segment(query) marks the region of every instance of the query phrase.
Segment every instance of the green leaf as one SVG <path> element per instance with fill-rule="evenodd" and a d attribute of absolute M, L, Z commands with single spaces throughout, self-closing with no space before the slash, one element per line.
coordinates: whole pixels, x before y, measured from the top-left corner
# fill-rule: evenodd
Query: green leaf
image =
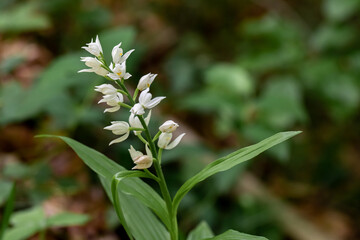
<path fill-rule="evenodd" d="M 253 82 L 250 77 L 246 70 L 238 66 L 224 63 L 220 63 L 213 66 L 205 72 L 205 79 L 208 85 L 217 91 L 221 91 L 227 94 L 237 95 L 244 96 L 248 96 L 252 93 L 254 89 Z"/>
<path fill-rule="evenodd" d="M 9 57 L 0 62 L 0 73 L 3 73 L 8 74 L 16 68 L 25 61 L 25 57 L 24 57 L 20 55 L 15 55 L 10 57 Z"/>
<path fill-rule="evenodd" d="M 146 240 L 150 239 L 163 240 L 169 240 L 170 236 L 163 225 L 160 222 L 152 213 L 151 211 L 142 204 L 141 204 L 139 200 L 134 197 L 130 195 L 125 194 L 121 192 L 117 192 L 125 213 L 124 216 L 131 233 L 133 234 L 136 240 Z M 104 178 L 100 176 L 101 182 L 109 198 L 113 202 L 111 190 L 111 182 Z"/>
<path fill-rule="evenodd" d="M 0 32 L 23 32 L 28 31 L 41 30 L 49 28 L 51 24 L 50 21 L 46 15 L 39 13 L 37 3 L 33 2 L 23 3 L 11 9 L 5 9 L 0 12 Z"/>
<path fill-rule="evenodd" d="M 45 220 L 44 222 L 45 216 L 45 214 L 43 209 L 41 206 L 37 206 L 35 207 L 18 212 L 14 213 L 10 221 L 13 225 L 21 225 L 29 223 L 35 224 L 41 227 L 45 226 Z"/>
<path fill-rule="evenodd" d="M 324 2 L 324 8 L 325 14 L 329 20 L 338 21 L 343 21 L 355 14 L 355 13 L 359 11 L 360 5 L 360 1 L 358 0 L 348 0 L 344 1 L 334 0 L 328 0 Z"/>
<path fill-rule="evenodd" d="M 185 182 L 178 191 L 175 196 L 173 202 L 175 213 L 183 197 L 198 183 L 215 174 L 219 172 L 225 171 L 243 162 L 251 159 L 258 155 L 264 151 L 282 142 L 300 133 L 300 131 L 295 131 L 293 132 L 286 132 L 278 133 L 256 144 L 243 148 L 228 155 L 213 162 L 208 165 L 201 171 L 197 174 Z"/>
<path fill-rule="evenodd" d="M 0 207 L 8 198 L 8 197 L 12 190 L 13 184 L 13 183 L 9 181 L 1 180 L 0 185 L 0 193 L 1 191 L 0 198 Z"/>
<path fill-rule="evenodd" d="M 60 227 L 77 225 L 81 225 L 85 223 L 89 220 L 88 216 L 84 214 L 78 214 L 67 212 L 65 212 L 46 218 L 44 210 L 42 206 L 37 206 L 32 208 L 21 211 L 14 213 L 10 220 L 13 227 L 5 232 L 3 240 L 20 240 L 27 239 L 34 234 L 47 228 L 48 227 Z"/>
<path fill-rule="evenodd" d="M 138 240 L 147 240 L 151 239 L 162 240 L 170 240 L 170 234 L 150 210 L 142 204 L 134 197 L 124 194 L 120 192 L 119 197 L 124 207 L 125 213 L 125 218 L 135 239 Z"/>
<path fill-rule="evenodd" d="M 257 236 L 241 233 L 237 231 L 233 230 L 229 230 L 224 233 L 212 238 L 208 238 L 205 240 L 267 240 L 267 238 L 263 237 Z"/>
<path fill-rule="evenodd" d="M 15 185 L 13 182 L 10 187 L 10 192 L 9 192 L 7 201 L 4 212 L 2 216 L 2 218 L 0 226 L 0 238 L 1 240 L 7 227 L 9 222 L 10 217 L 12 213 L 14 207 L 15 197 Z"/>
<path fill-rule="evenodd" d="M 30 166 L 20 162 L 11 162 L 7 164 L 6 164 L 3 169 L 3 175 L 8 178 L 17 180 L 22 179 L 30 175 L 31 173 L 31 168 Z M 0 202 L 1 204 L 1 200 Z"/>
<path fill-rule="evenodd" d="M 203 221 L 203 222 L 200 223 L 195 229 L 190 232 L 187 238 L 187 240 L 199 240 L 207 238 L 213 237 L 214 235 L 211 229 L 207 223 Z"/>
<path fill-rule="evenodd" d="M 34 234 L 39 231 L 38 227 L 36 225 L 29 223 L 31 224 L 24 225 L 23 227 L 19 227 L 13 228 L 5 232 L 3 240 L 23 240 L 27 239 Z"/>
<path fill-rule="evenodd" d="M 122 208 L 122 203 L 121 205 L 119 195 L 118 193 L 120 189 L 118 188 L 119 186 L 120 181 L 128 177 L 149 177 L 145 172 L 137 171 L 123 171 L 114 175 L 114 176 L 111 183 L 111 189 L 114 207 L 119 218 L 122 223 L 124 228 L 131 240 L 133 239 L 131 233 L 127 224 L 125 218 Z"/>
<path fill-rule="evenodd" d="M 292 126 L 297 122 L 304 122 L 306 119 L 306 112 L 302 103 L 301 89 L 299 84 L 291 77 L 284 76 L 274 78 L 267 84 L 258 100 L 258 118 L 261 122 L 266 123 L 266 126 L 270 126 L 274 129 L 284 129 L 288 128 Z"/>
<path fill-rule="evenodd" d="M 47 219 L 47 226 L 50 227 L 58 227 L 73 226 L 82 225 L 88 222 L 89 220 L 89 216 L 85 214 L 77 214 L 69 212 L 65 212 L 52 216 Z"/>
<path fill-rule="evenodd" d="M 19 240 L 26 239 L 37 232 L 41 230 L 46 228 L 46 220 L 44 211 L 41 206 L 38 206 L 18 212 L 17 212 L 12 215 L 10 222 L 14 227 L 6 231 L 4 235 L 4 240 Z"/>
<path fill-rule="evenodd" d="M 170 225 L 164 200 L 160 197 L 158 193 L 140 179 L 136 178 L 132 178 L 130 179 L 125 179 L 119 183 L 121 191 L 120 196 L 120 200 L 123 205 L 124 213 L 126 220 L 126 216 L 132 216 L 129 218 L 140 218 L 144 213 L 140 211 L 136 209 L 147 209 L 138 202 L 129 200 L 125 194 L 131 195 L 133 196 L 146 206 L 153 210 L 160 219 L 168 226 Z M 59 138 L 66 142 L 77 154 L 85 163 L 89 167 L 99 175 L 107 187 L 103 187 L 107 190 L 109 196 L 110 184 L 114 175 L 117 173 L 125 170 L 124 168 L 108 158 L 101 153 L 74 140 L 66 137 L 47 135 L 46 134 L 38 137 L 54 137 Z M 143 229 L 144 227 L 137 221 L 132 221 L 128 224 L 131 229 Z M 157 239 L 167 239 L 167 232 L 166 234 L 157 226 L 160 229 L 149 230 L 156 231 L 158 235 L 163 237 Z M 160 222 L 155 218 L 149 210 L 147 217 L 153 222 Z"/>
<path fill-rule="evenodd" d="M 50 65 L 41 75 L 36 81 L 29 91 L 24 89 L 16 82 L 11 82 L 5 85 L 4 89 L 2 91 L 2 108 L 0 108 L 0 113 L 2 117 L 0 120 L 0 124 L 6 124 L 10 122 L 19 121 L 29 118 L 49 108 L 49 102 L 55 97 L 64 92 L 67 87 L 77 84 L 85 80 L 80 78 L 86 76 L 75 73 L 83 67 L 83 64 L 79 61 L 80 53 L 75 53 L 62 56 L 53 61 Z"/>

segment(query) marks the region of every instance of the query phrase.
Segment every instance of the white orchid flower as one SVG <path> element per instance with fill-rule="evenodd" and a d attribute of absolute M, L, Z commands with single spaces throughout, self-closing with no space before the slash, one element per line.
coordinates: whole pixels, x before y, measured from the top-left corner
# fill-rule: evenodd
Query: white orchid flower
<path fill-rule="evenodd" d="M 91 68 L 97 68 L 101 67 L 102 63 L 96 58 L 92 57 L 80 57 L 81 61 L 85 62 L 85 65 Z"/>
<path fill-rule="evenodd" d="M 123 53 L 123 49 L 121 48 L 120 47 L 122 43 L 117 44 L 112 50 L 112 55 L 113 63 L 116 64 L 120 64 L 126 61 L 126 60 L 135 49 L 130 50 L 124 54 Z"/>
<path fill-rule="evenodd" d="M 104 95 L 103 98 L 97 103 L 101 103 L 105 102 L 107 105 L 111 106 L 111 108 L 107 108 L 104 110 L 104 114 L 106 112 L 114 112 L 119 110 L 120 108 L 120 103 L 123 103 L 124 99 L 122 94 L 120 93 L 116 93 L 114 94 Z"/>
<path fill-rule="evenodd" d="M 129 119 L 129 123 L 131 127 L 136 128 L 143 128 L 143 127 L 139 119 L 135 114 L 131 113 Z M 144 119 L 147 126 L 149 124 L 151 116 L 151 110 L 150 110 L 146 118 Z M 134 131 L 134 134 L 137 135 L 141 133 L 141 131 Z"/>
<path fill-rule="evenodd" d="M 106 76 L 109 72 L 105 69 L 102 67 L 102 63 L 97 59 L 92 57 L 81 57 L 81 61 L 85 62 L 85 65 L 91 68 L 89 69 L 83 69 L 77 72 L 94 72 L 99 75 L 102 76 Z"/>
<path fill-rule="evenodd" d="M 117 93 L 117 89 L 112 85 L 110 84 L 101 84 L 103 85 L 95 86 L 95 91 L 99 92 L 105 95 L 112 95 Z"/>
<path fill-rule="evenodd" d="M 145 113 L 145 109 L 151 109 L 155 107 L 157 105 L 164 99 L 167 97 L 157 97 L 153 99 L 152 100 L 152 95 L 153 94 L 149 93 L 149 88 L 148 88 L 141 92 L 141 93 L 139 97 L 139 103 L 135 104 L 131 109 L 130 112 L 136 115 L 142 115 Z"/>
<path fill-rule="evenodd" d="M 153 158 L 151 152 L 146 144 L 146 153 L 148 154 L 144 155 L 142 152 L 138 151 L 135 150 L 131 144 L 129 151 L 130 154 L 133 161 L 136 165 L 131 169 L 145 169 L 150 168 L 153 162 Z"/>
<path fill-rule="evenodd" d="M 115 66 L 112 62 L 110 65 L 110 68 L 112 72 L 113 73 L 108 73 L 107 76 L 114 80 L 118 80 L 122 78 L 126 79 L 125 80 L 131 77 L 131 74 L 127 73 L 126 72 L 126 63 L 124 62 L 120 64 L 115 64 Z"/>
<path fill-rule="evenodd" d="M 159 129 L 161 132 L 158 142 L 158 147 L 160 148 L 169 150 L 177 146 L 178 145 L 185 134 L 185 133 L 182 134 L 177 137 L 174 141 L 170 143 L 170 142 L 172 138 L 172 132 L 176 130 L 179 125 L 173 121 L 171 120 L 169 120 L 167 121 L 159 127 Z"/>
<path fill-rule="evenodd" d="M 160 148 L 169 150 L 172 149 L 178 145 L 185 134 L 185 133 L 182 134 L 177 137 L 174 141 L 170 143 L 170 142 L 172 138 L 172 133 L 171 133 L 164 132 L 160 134 L 158 142 L 158 147 Z"/>
<path fill-rule="evenodd" d="M 157 75 L 158 74 L 153 74 L 149 73 L 141 77 L 137 86 L 137 88 L 141 91 L 146 90 L 144 89 L 149 88 L 152 83 Z"/>
<path fill-rule="evenodd" d="M 171 133 L 175 131 L 179 126 L 178 124 L 171 120 L 169 120 L 167 121 L 160 126 L 159 129 L 162 132 Z"/>
<path fill-rule="evenodd" d="M 110 126 L 105 127 L 104 129 L 112 131 L 113 134 L 118 135 L 123 135 L 120 137 L 115 139 L 108 144 L 111 145 L 115 143 L 119 143 L 127 139 L 130 133 L 129 129 L 130 127 L 128 123 L 123 121 L 112 121 Z"/>
<path fill-rule="evenodd" d="M 93 38 L 90 43 L 87 43 L 87 46 L 81 47 L 90 53 L 91 54 L 97 56 L 95 57 L 100 57 L 103 52 L 102 47 L 99 40 L 98 36 L 96 36 L 96 38 L 95 42 L 93 42 Z"/>

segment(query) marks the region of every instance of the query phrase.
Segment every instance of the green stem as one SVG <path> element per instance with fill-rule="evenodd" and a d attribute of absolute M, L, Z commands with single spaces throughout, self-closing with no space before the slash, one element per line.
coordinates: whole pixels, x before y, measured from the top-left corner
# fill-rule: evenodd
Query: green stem
<path fill-rule="evenodd" d="M 154 137 L 152 141 L 155 142 L 157 140 L 161 133 L 161 131 L 158 131 L 158 132 Z"/>
<path fill-rule="evenodd" d="M 39 234 L 39 240 L 45 240 L 46 238 L 46 228 L 45 228 L 41 230 Z"/>
<path fill-rule="evenodd" d="M 117 103 L 121 106 L 126 108 L 131 109 L 131 108 L 132 107 L 127 104 L 121 102 Z"/>
<path fill-rule="evenodd" d="M 2 220 L 0 223 L 0 239 L 3 239 L 3 236 L 5 232 L 7 229 L 11 215 L 13 211 L 15 203 L 15 183 L 12 183 L 11 190 L 8 197 L 5 207 L 4 212 L 2 215 Z"/>
<path fill-rule="evenodd" d="M 129 131 L 144 131 L 144 129 L 143 128 L 129 127 Z"/>
<path fill-rule="evenodd" d="M 139 90 L 137 87 L 136 89 L 133 96 L 133 101 L 135 101 L 137 96 L 139 92 Z"/>
<path fill-rule="evenodd" d="M 122 90 L 118 89 L 117 88 L 117 92 L 119 92 L 125 95 L 127 94 Z"/>
<path fill-rule="evenodd" d="M 144 173 L 145 171 L 150 177 L 151 178 L 157 182 L 161 181 L 160 180 L 159 178 L 152 173 L 147 169 L 144 169 Z"/>
<path fill-rule="evenodd" d="M 160 164 L 161 160 L 158 155 L 156 151 L 156 147 L 152 139 L 148 128 L 143 117 L 144 116 L 138 115 L 138 117 L 141 123 L 145 130 L 145 134 L 149 144 L 150 149 L 152 153 L 153 157 L 157 159 L 158 160 L 154 162 L 154 165 L 157 175 L 160 179 L 159 184 L 162 195 L 166 203 L 168 211 L 169 216 L 171 220 L 171 227 L 170 231 L 171 239 L 173 240 L 177 240 L 178 238 L 177 222 L 176 215 L 173 214 L 173 209 L 171 197 L 167 187 L 164 175 Z M 161 150 L 160 152 L 160 158 L 161 156 Z"/>
<path fill-rule="evenodd" d="M 163 148 L 159 148 L 158 155 L 159 164 L 161 165 L 162 154 Z"/>
<path fill-rule="evenodd" d="M 178 230 L 176 213 L 173 210 L 172 200 L 166 184 L 165 178 L 160 164 L 161 160 L 158 157 L 155 144 L 151 137 L 148 127 L 142 115 L 137 115 L 143 127 L 150 150 L 154 158 L 155 158 L 154 165 L 159 181 L 158 181 L 162 195 L 166 204 L 169 216 L 171 220 L 171 229 L 169 229 L 171 240 L 178 240 Z M 114 80 L 121 88 L 125 92 L 132 106 L 135 105 L 135 101 L 130 94 L 122 81 L 118 80 Z"/>
<path fill-rule="evenodd" d="M 121 87 L 125 94 L 128 98 L 131 104 L 131 105 L 135 105 L 135 102 L 125 86 L 123 82 L 119 80 L 115 80 L 116 83 Z"/>
<path fill-rule="evenodd" d="M 137 137 L 146 145 L 148 145 L 148 142 L 143 138 L 141 134 L 138 134 Z"/>

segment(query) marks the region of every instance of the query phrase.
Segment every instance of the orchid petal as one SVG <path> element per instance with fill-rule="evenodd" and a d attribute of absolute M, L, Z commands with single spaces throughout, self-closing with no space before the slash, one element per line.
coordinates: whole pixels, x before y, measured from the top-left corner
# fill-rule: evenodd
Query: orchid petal
<path fill-rule="evenodd" d="M 176 139 L 165 147 L 165 149 L 169 150 L 172 149 L 178 145 L 185 134 L 184 132 L 183 134 L 179 135 Z"/>
<path fill-rule="evenodd" d="M 115 139 L 108 144 L 111 145 L 115 143 L 119 143 L 127 139 L 130 133 L 128 131 L 127 133 L 120 137 L 116 139 Z"/>
<path fill-rule="evenodd" d="M 144 104 L 144 108 L 145 107 L 149 109 L 153 108 L 157 105 L 164 99 L 167 97 L 157 97 Z"/>

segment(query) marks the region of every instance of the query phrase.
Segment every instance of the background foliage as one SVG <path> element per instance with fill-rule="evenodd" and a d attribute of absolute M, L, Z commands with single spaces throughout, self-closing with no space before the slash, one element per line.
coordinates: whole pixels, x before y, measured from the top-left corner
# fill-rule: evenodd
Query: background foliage
<path fill-rule="evenodd" d="M 99 97 L 92 89 L 103 81 L 91 74 L 76 74 L 84 66 L 78 59 L 85 53 L 79 49 L 98 33 L 106 53 L 121 40 L 125 49 L 136 48 L 128 62 L 133 87 L 142 75 L 151 72 L 159 74 L 153 90 L 157 96 L 165 92 L 168 97 L 162 106 L 161 115 L 168 116 L 181 123 L 187 135 L 182 145 L 173 151 L 164 153 L 165 170 L 172 194 L 187 179 L 200 170 L 206 163 L 234 150 L 258 141 L 280 131 L 303 130 L 301 136 L 280 145 L 245 166 L 216 175 L 195 188 L 180 206 L 180 226 L 184 235 L 196 226 L 201 219 L 206 220 L 216 234 L 231 228 L 244 232 L 265 236 L 270 239 L 330 239 L 360 239 L 360 189 L 359 114 L 360 89 L 359 0 L 327 0 L 319 1 L 301 0 L 192 1 L 188 0 L 160 1 L 35 0 L 31 1 L 5 0 L 0 2 L 0 164 L 1 168 L 0 203 L 3 207 L 11 191 L 12 183 L 16 183 L 15 215 L 9 223 L 16 228 L 17 216 L 28 213 L 36 214 L 40 220 L 52 218 L 63 212 L 79 213 L 79 226 L 46 228 L 47 239 L 114 239 L 125 236 L 95 175 L 89 171 L 68 147 L 58 141 L 33 139 L 34 134 L 50 133 L 68 136 L 94 148 L 129 168 L 131 163 L 127 151 L 127 145 L 107 146 L 111 136 L 101 129 L 111 120 L 127 118 L 125 114 L 102 114 L 103 107 L 96 104 Z M 160 123 L 164 120 L 155 115 L 154 121 Z"/>

